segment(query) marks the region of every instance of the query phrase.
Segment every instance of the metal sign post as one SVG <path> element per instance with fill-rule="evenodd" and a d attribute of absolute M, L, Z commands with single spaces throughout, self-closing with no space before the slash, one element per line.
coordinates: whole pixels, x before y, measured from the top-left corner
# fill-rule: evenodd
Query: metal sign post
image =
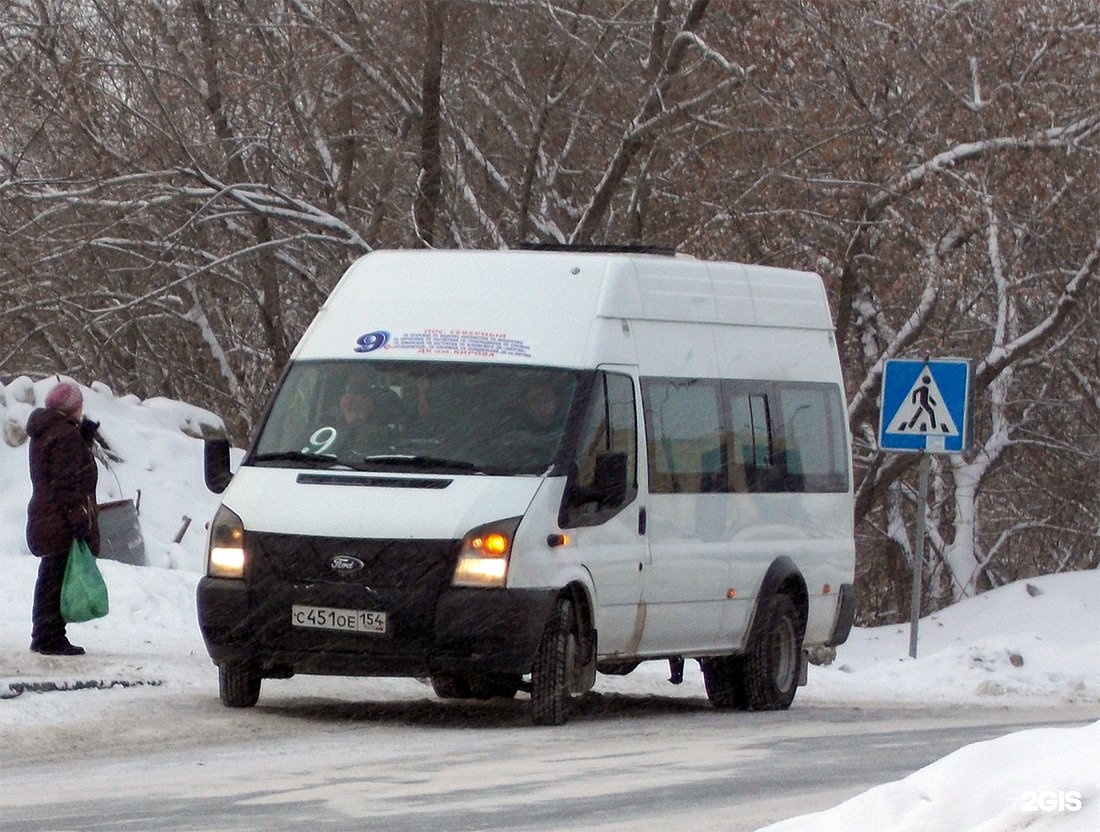
<path fill-rule="evenodd" d="M 931 453 L 958 453 L 967 449 L 970 439 L 970 362 L 963 359 L 926 359 L 922 360 L 894 359 L 886 361 L 883 374 L 878 441 L 882 451 L 920 453 L 916 530 L 911 601 L 909 656 L 916 659 L 926 532 L 927 494 Z"/>
<path fill-rule="evenodd" d="M 916 531 L 911 599 L 909 656 L 915 659 L 917 655 L 917 645 L 922 591 L 922 573 L 925 547 L 928 479 L 930 464 L 930 454 L 921 454 L 919 470 Z"/>

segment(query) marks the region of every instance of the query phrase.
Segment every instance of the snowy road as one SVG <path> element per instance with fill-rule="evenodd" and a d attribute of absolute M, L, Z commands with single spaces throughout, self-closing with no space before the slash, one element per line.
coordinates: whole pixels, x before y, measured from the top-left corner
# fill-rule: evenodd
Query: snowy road
<path fill-rule="evenodd" d="M 84 743 L 75 731 L 76 759 L 69 761 L 27 753 L 0 766 L 2 830 L 338 830 L 573 830 L 750 830 L 779 819 L 830 806 L 873 785 L 902 777 L 968 743 L 1039 725 L 1080 725 L 1088 720 L 1079 708 L 916 708 L 799 704 L 784 714 L 715 713 L 704 699 L 601 694 L 582 704 L 569 725 L 550 729 L 530 727 L 524 702 L 446 703 L 410 692 L 385 701 L 301 695 L 293 686 L 287 692 L 265 697 L 255 711 L 224 710 L 212 697 L 191 693 L 145 709 L 140 690 L 122 692 L 109 718 L 119 723 L 113 740 L 94 734 L 105 749 Z"/>

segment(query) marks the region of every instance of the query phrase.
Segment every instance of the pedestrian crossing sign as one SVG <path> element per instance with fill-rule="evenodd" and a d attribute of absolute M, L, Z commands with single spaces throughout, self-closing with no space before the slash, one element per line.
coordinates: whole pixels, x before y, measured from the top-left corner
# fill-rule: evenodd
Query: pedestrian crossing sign
<path fill-rule="evenodd" d="M 923 360 L 893 359 L 886 362 L 883 375 L 879 433 L 880 450 L 888 451 L 942 453 L 957 453 L 966 449 L 969 439 L 969 399 L 971 370 L 969 361 L 961 359 L 931 359 Z"/>

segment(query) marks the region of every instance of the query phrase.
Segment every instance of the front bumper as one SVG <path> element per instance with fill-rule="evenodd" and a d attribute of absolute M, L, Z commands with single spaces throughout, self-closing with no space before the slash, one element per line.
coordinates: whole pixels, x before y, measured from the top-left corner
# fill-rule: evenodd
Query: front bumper
<path fill-rule="evenodd" d="M 541 634 L 557 594 L 551 590 L 444 588 L 434 600 L 434 609 L 423 596 L 414 599 L 396 590 L 376 590 L 360 585 L 317 584 L 269 581 L 261 588 L 252 587 L 247 581 L 204 577 L 199 582 L 197 597 L 199 625 L 209 653 L 215 663 L 257 662 L 266 676 L 288 676 L 295 673 L 360 676 L 422 676 L 434 673 L 496 673 L 519 674 L 529 672 Z M 390 625 L 384 635 L 298 628 L 291 624 L 292 604 L 385 611 Z"/>

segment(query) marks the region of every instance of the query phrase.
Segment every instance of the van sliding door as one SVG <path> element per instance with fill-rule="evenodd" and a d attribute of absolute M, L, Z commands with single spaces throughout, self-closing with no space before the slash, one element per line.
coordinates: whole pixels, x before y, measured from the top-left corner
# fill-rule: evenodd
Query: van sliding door
<path fill-rule="evenodd" d="M 722 440 L 721 389 L 718 379 L 648 378 L 642 381 L 650 494 L 648 522 L 651 564 L 645 575 L 643 594 L 646 610 L 646 626 L 640 649 L 647 654 L 702 650 L 719 646 L 719 622 L 726 599 L 729 548 L 726 448 Z"/>

